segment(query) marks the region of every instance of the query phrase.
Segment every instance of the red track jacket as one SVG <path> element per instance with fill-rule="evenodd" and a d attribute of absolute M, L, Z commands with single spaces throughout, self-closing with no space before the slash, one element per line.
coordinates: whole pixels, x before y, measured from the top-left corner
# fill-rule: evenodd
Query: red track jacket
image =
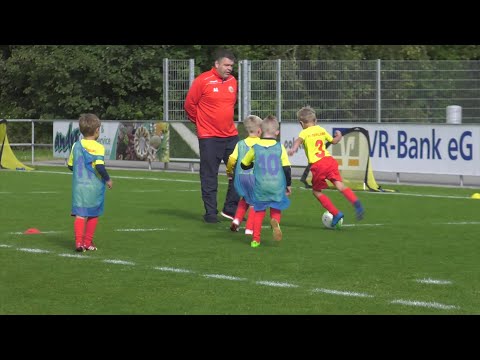
<path fill-rule="evenodd" d="M 225 81 L 219 76 L 215 68 L 201 74 L 194 80 L 188 92 L 185 100 L 184 107 L 190 121 L 196 124 L 198 138 L 202 138 L 219 137 L 223 138 L 238 135 L 238 132 L 234 124 L 234 110 L 237 94 L 237 80 L 231 74 Z"/>

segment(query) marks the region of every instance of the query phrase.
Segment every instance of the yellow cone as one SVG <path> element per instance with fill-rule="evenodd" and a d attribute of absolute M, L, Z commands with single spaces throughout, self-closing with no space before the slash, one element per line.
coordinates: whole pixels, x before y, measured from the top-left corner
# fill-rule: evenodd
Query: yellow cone
<path fill-rule="evenodd" d="M 480 193 L 475 193 L 470 197 L 473 199 L 480 199 Z"/>

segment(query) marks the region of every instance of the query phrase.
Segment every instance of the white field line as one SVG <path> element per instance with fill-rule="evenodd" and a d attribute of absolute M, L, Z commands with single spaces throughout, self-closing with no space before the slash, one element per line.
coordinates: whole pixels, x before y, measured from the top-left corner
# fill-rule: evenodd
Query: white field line
<path fill-rule="evenodd" d="M 461 199 L 476 200 L 468 196 L 459 196 L 439 195 L 417 194 L 413 193 L 395 192 L 374 192 L 366 191 L 365 194 L 369 194 L 387 196 L 403 196 L 424 197 L 457 199 Z M 113 178 L 123 179 L 140 180 L 163 181 L 169 182 L 173 182 L 194 183 L 198 184 L 201 182 L 198 180 L 172 179 L 168 179 L 149 177 L 118 176 L 113 176 Z M 72 174 L 68 172 L 49 171 L 41 170 L 35 170 L 35 172 L 22 172 L 26 174 L 41 173 L 67 175 L 71 176 Z M 302 185 L 294 188 L 311 191 L 311 189 L 305 189 Z M 325 189 L 328 191 L 338 191 L 335 189 Z M 219 185 L 228 185 L 221 182 L 219 182 Z"/>
<path fill-rule="evenodd" d="M 106 259 L 101 261 L 104 261 L 102 262 L 114 264 L 126 265 L 130 265 L 134 266 L 136 264 L 133 262 L 120 260 L 114 259 Z"/>
<path fill-rule="evenodd" d="M 367 224 L 361 223 L 363 224 L 343 224 L 342 227 L 355 227 L 372 226 L 385 226 L 385 224 Z"/>
<path fill-rule="evenodd" d="M 112 176 L 115 180 L 115 178 L 122 179 L 141 180 L 163 181 L 170 182 L 177 182 L 190 183 L 194 183 L 198 184 L 201 182 L 198 180 L 194 180 L 174 179 L 155 178 L 145 177 L 141 177 L 123 176 Z M 220 181 L 219 184 L 220 186 Z M 224 184 L 227 185 L 229 184 Z"/>
<path fill-rule="evenodd" d="M 37 234 L 24 234 L 24 232 L 10 232 L 7 234 L 14 235 L 39 235 L 44 234 L 57 233 L 61 233 L 65 231 L 41 231 L 41 233 Z"/>
<path fill-rule="evenodd" d="M 115 232 L 146 232 L 163 231 L 167 231 L 169 228 L 127 228 L 125 229 L 114 229 Z M 24 234 L 24 232 L 9 232 L 6 234 L 13 235 L 37 235 L 48 234 L 63 233 L 66 231 L 41 231 L 41 234 Z M 385 224 L 367 224 L 361 223 L 363 224 L 345 224 L 341 227 L 354 227 L 385 226 Z M 262 225 L 262 229 L 271 229 L 271 226 L 267 225 Z M 239 229 L 244 231 L 246 227 L 240 227 Z M 469 223 L 472 224 L 480 224 L 480 222 L 476 223 Z M 454 224 L 452 223 L 442 223 L 445 224 Z M 229 229 L 229 227 L 225 227 L 225 229 Z"/>
<path fill-rule="evenodd" d="M 219 274 L 204 274 L 203 276 L 207 278 L 211 278 L 228 280 L 239 281 L 244 281 L 248 279 L 238 277 L 225 275 Z"/>
<path fill-rule="evenodd" d="M 345 296 L 358 297 L 374 297 L 374 296 L 369 294 L 356 292 L 343 291 L 333 290 L 321 288 L 317 288 L 312 290 L 312 292 L 320 293 L 324 293 L 328 294 Z"/>
<path fill-rule="evenodd" d="M 164 228 L 155 228 L 145 229 L 139 228 L 141 229 L 116 229 L 113 231 L 120 232 L 144 232 L 159 231 L 163 231 L 168 229 Z"/>
<path fill-rule="evenodd" d="M 58 194 L 61 192 L 57 191 L 31 191 L 29 192 L 23 192 L 21 193 L 32 194 Z M 0 192 L 0 194 L 16 194 L 13 192 Z"/>
<path fill-rule="evenodd" d="M 154 267 L 155 270 L 166 271 L 166 272 L 183 273 L 194 273 L 196 272 L 186 269 L 177 268 L 167 267 Z"/>
<path fill-rule="evenodd" d="M 165 192 L 165 190 L 163 189 L 159 189 L 157 190 L 134 190 L 130 192 L 135 193 L 142 193 L 159 192 Z M 172 191 L 179 192 L 198 192 L 201 190 L 199 189 L 177 189 Z M 173 190 L 169 189 L 169 193 L 170 192 Z"/>
<path fill-rule="evenodd" d="M 199 184 L 200 182 L 199 180 L 195 180 L 173 179 L 169 179 L 150 177 L 145 177 L 123 176 L 119 176 L 115 175 L 111 178 L 118 179 L 143 180 L 159 181 L 174 182 L 195 183 Z M 43 173 L 54 174 L 67 175 L 71 176 L 73 174 L 68 172 L 51 171 L 39 170 L 35 170 L 34 174 L 35 173 Z M 222 185 L 224 183 L 219 182 L 219 185 Z M 227 185 L 229 184 L 225 184 L 223 185 Z M 108 168 L 108 163 L 107 166 Z"/>
<path fill-rule="evenodd" d="M 271 226 L 269 225 L 262 225 L 262 229 L 271 229 Z M 237 231 L 240 232 L 241 232 L 245 230 L 245 226 L 241 226 L 240 225 L 239 230 L 243 230 L 241 231 Z M 226 229 L 230 229 L 230 226 L 226 227 L 224 228 Z"/>
<path fill-rule="evenodd" d="M 426 302 L 397 299 L 389 302 L 392 304 L 397 304 L 413 306 L 418 306 L 430 308 L 435 308 L 444 310 L 459 309 L 460 307 L 453 305 L 447 305 L 435 302 Z M 332 290 L 320 288 L 316 288 L 310 291 L 338 295 L 360 297 L 375 297 L 372 295 L 356 292 Z M 299 288 L 298 285 L 288 283 L 271 281 L 255 281 L 256 284 L 275 287 L 290 288 Z M 204 277 L 209 278 L 222 279 L 240 281 L 246 281 L 248 279 L 219 274 L 203 274 Z M 173 272 L 178 273 L 195 273 L 195 272 L 187 269 L 183 269 L 167 267 L 154 267 L 156 270 Z M 106 259 L 101 262 L 123 265 L 130 265 L 135 266 L 134 262 L 112 259 Z M 26 248 L 16 248 L 16 250 L 33 253 L 51 253 L 47 250 Z M 63 254 L 57 254 L 58 256 L 74 258 L 92 258 L 87 256 L 83 256 L 79 254 Z M 10 248 L 12 245 L 4 244 L 0 244 L 0 248 Z"/>
<path fill-rule="evenodd" d="M 480 222 L 447 222 L 445 223 L 435 223 L 433 224 L 440 225 L 479 225 L 480 223 Z"/>
<path fill-rule="evenodd" d="M 429 278 L 426 278 L 422 279 L 416 279 L 415 281 L 420 283 L 431 284 L 436 284 L 441 285 L 452 284 L 452 281 L 446 280 L 437 280 Z"/>
<path fill-rule="evenodd" d="M 90 257 L 79 254 L 74 254 L 62 253 L 57 255 L 62 257 L 77 258 L 82 258 L 87 259 Z"/>
<path fill-rule="evenodd" d="M 24 172 L 27 173 L 33 173 L 31 174 L 39 173 L 56 174 L 63 175 L 67 175 L 72 176 L 72 172 L 66 172 L 54 171 L 40 170 L 36 170 L 33 172 Z"/>
<path fill-rule="evenodd" d="M 17 248 L 17 250 L 25 252 L 34 253 L 50 253 L 50 251 L 41 249 L 31 248 Z"/>
<path fill-rule="evenodd" d="M 138 228 L 136 229 L 132 228 L 130 229 L 114 229 L 115 232 L 146 232 L 163 231 L 167 231 L 169 228 Z M 370 227 L 387 226 L 384 224 L 374 224 L 357 223 L 353 224 L 345 224 L 341 227 Z M 41 231 L 41 234 L 24 234 L 24 232 L 9 232 L 6 234 L 13 235 L 35 235 L 48 234 L 63 233 L 66 231 Z M 480 225 L 480 222 L 447 222 L 445 223 L 433 223 L 436 225 Z M 269 229 L 272 227 L 268 225 L 262 225 L 262 229 Z M 245 230 L 245 227 L 240 227 L 240 230 Z M 229 229 L 229 226 L 224 228 Z"/>
<path fill-rule="evenodd" d="M 448 195 L 418 194 L 413 193 L 393 192 L 384 192 L 386 193 L 380 192 L 364 192 L 367 194 L 382 194 L 382 196 L 391 196 L 389 195 L 396 196 L 402 196 L 423 197 L 437 198 L 454 199 L 463 199 L 474 200 L 470 198 L 472 197 L 466 196 L 452 196 Z"/>
<path fill-rule="evenodd" d="M 60 192 L 56 191 L 30 191 L 32 192 L 27 192 L 25 193 L 34 194 L 57 194 Z"/>
<path fill-rule="evenodd" d="M 168 230 L 165 228 L 151 228 L 149 229 L 114 229 L 114 231 L 119 232 L 146 232 L 157 231 L 161 231 Z M 39 234 L 24 234 L 24 232 L 8 232 L 8 234 L 13 235 L 38 235 L 45 234 L 62 233 L 66 231 L 41 231 L 41 233 Z"/>
<path fill-rule="evenodd" d="M 441 309 L 445 310 L 458 309 L 459 307 L 452 305 L 447 305 L 435 302 L 412 301 L 408 300 L 396 299 L 398 300 L 394 300 L 390 302 L 393 304 L 399 304 L 411 306 L 415 306 L 431 308 Z"/>
<path fill-rule="evenodd" d="M 294 284 L 278 282 L 270 281 L 257 281 L 254 283 L 261 285 L 276 287 L 293 288 L 298 288 L 299 286 Z"/>

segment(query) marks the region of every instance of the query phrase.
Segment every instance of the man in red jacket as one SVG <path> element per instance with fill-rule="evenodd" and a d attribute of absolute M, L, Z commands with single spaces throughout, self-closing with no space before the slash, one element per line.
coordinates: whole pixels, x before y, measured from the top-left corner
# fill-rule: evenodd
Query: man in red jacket
<path fill-rule="evenodd" d="M 202 195 L 205 209 L 204 221 L 208 223 L 218 223 L 217 196 L 219 167 L 222 159 L 226 165 L 229 157 L 239 140 L 237 128 L 234 123 L 234 111 L 237 95 L 237 80 L 232 74 L 235 57 L 231 51 L 221 49 L 216 52 L 214 67 L 195 78 L 186 96 L 184 108 L 189 118 L 196 126 L 200 152 L 200 175 Z M 229 180 L 227 194 L 221 215 L 232 220 L 237 208 L 239 197 L 234 188 L 232 180 Z"/>

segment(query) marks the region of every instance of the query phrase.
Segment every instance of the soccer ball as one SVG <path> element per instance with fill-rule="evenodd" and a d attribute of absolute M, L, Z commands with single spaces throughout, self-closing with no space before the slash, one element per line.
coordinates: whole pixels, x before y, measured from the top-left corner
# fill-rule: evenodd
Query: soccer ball
<path fill-rule="evenodd" d="M 335 229 L 340 229 L 343 223 L 343 218 L 337 223 L 335 227 L 332 227 L 331 224 L 333 219 L 333 215 L 328 211 L 325 211 L 322 216 L 322 221 L 323 223 L 326 228 L 334 230 Z"/>

